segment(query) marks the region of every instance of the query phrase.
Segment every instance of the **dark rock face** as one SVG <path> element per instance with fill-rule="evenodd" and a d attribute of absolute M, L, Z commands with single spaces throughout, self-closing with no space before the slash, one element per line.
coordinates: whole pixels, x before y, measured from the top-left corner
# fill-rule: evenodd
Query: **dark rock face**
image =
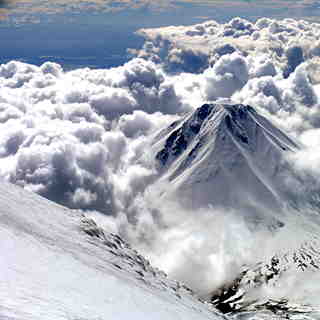
<path fill-rule="evenodd" d="M 214 107 L 214 106 L 209 104 L 205 104 L 203 105 L 195 111 L 195 116 L 202 120 L 203 120 L 210 114 Z"/>
<path fill-rule="evenodd" d="M 166 165 L 170 155 L 177 157 L 187 148 L 190 137 L 198 134 L 201 128 L 203 121 L 207 118 L 214 108 L 214 105 L 210 104 L 204 104 L 193 113 L 193 116 L 178 129 L 172 132 L 167 139 L 165 145 L 163 149 L 157 153 L 156 158 L 162 165 Z M 178 122 L 174 122 L 171 126 L 174 128 L 176 127 Z"/>
<path fill-rule="evenodd" d="M 158 160 L 164 165 L 166 164 L 170 154 L 177 157 L 178 156 L 187 148 L 187 141 L 184 135 L 183 130 L 180 129 L 173 132 L 166 141 L 164 149 L 157 153 L 156 158 Z"/>

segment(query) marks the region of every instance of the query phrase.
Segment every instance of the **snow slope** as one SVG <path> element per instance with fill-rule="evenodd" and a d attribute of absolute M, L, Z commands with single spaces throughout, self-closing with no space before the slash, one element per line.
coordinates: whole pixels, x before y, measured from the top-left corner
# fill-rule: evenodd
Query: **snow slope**
<path fill-rule="evenodd" d="M 188 288 L 183 285 L 168 279 L 164 273 L 152 268 L 144 258 L 122 241 L 119 236 L 105 232 L 97 226 L 93 220 L 86 218 L 80 211 L 72 211 L 10 184 L 1 181 L 0 189 L 0 319 L 34 320 L 39 319 L 95 320 L 106 319 L 200 319 L 224 319 L 217 312 L 197 300 Z"/>

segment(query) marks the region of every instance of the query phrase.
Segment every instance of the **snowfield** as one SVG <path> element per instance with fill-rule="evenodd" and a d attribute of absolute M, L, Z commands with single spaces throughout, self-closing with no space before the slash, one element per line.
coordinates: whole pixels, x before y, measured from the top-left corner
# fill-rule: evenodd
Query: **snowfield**
<path fill-rule="evenodd" d="M 10 184 L 1 182 L 0 187 L 0 250 L 1 254 L 0 265 L 0 319 L 34 320 L 39 319 L 87 320 L 118 319 L 223 319 L 224 317 L 197 300 L 186 287 L 167 278 L 164 273 L 152 268 L 146 260 L 115 235 L 104 232 L 90 219 L 86 218 L 77 211 L 72 211 Z"/>

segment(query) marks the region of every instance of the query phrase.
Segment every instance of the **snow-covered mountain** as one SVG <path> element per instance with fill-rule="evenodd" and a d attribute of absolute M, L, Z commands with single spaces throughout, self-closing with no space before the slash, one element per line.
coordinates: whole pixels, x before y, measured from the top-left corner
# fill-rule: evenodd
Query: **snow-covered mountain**
<path fill-rule="evenodd" d="M 310 296 L 319 290 L 312 284 L 319 278 L 320 258 L 320 226 L 317 212 L 306 207 L 304 211 L 293 207 L 283 184 L 283 173 L 289 165 L 287 156 L 299 150 L 302 146 L 250 106 L 230 103 L 211 103 L 204 105 L 160 132 L 154 138 L 154 146 L 160 177 L 158 185 L 163 199 L 174 199 L 187 208 L 192 208 L 196 215 L 202 213 L 197 208 L 216 208 L 231 209 L 237 215 L 242 216 L 251 228 L 250 237 L 259 239 L 259 230 L 264 230 L 263 236 L 266 242 L 273 242 L 273 251 L 239 270 L 239 275 L 210 294 L 207 298 L 224 312 L 239 312 L 250 311 L 252 316 L 258 311 L 264 313 L 257 317 L 270 317 L 274 315 L 289 316 L 307 313 L 311 316 L 310 309 L 305 304 L 311 303 Z M 299 287 L 300 293 L 295 295 L 283 289 L 287 286 Z M 282 237 L 284 244 L 273 240 L 274 236 Z M 265 248 L 257 246 L 250 249 L 264 252 Z M 296 306 L 292 301 L 300 301 Z M 237 264 L 237 256 L 233 257 Z M 272 300 L 275 295 L 279 299 Z"/>
<path fill-rule="evenodd" d="M 154 146 L 161 176 L 160 182 L 166 182 L 161 196 L 165 197 L 178 196 L 183 204 L 189 208 L 196 208 L 212 206 L 230 208 L 244 209 L 248 213 L 248 217 L 261 218 L 261 208 L 274 212 L 281 209 L 283 196 L 277 175 L 284 161 L 284 154 L 299 149 L 299 144 L 248 105 L 236 104 L 219 104 L 205 104 L 181 120 L 173 123 L 170 127 L 160 132 L 154 139 Z"/>
<path fill-rule="evenodd" d="M 84 216 L 81 212 L 67 209 L 51 202 L 39 196 L 7 183 L 1 182 L 0 189 L 0 319 L 13 320 L 42 319 L 58 320 L 143 319 L 224 319 L 221 315 L 212 308 L 198 301 L 187 287 L 175 281 L 169 280 L 163 272 L 153 268 L 149 263 L 118 236 L 104 231 L 92 220 Z"/>

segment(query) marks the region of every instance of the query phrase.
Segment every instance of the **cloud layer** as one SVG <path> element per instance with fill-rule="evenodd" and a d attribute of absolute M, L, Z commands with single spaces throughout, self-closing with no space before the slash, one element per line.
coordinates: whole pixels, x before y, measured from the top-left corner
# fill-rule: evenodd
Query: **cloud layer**
<path fill-rule="evenodd" d="M 108 70 L 95 70 L 83 69 L 64 74 L 60 66 L 49 62 L 37 67 L 13 61 L 0 67 L 0 84 L 2 89 L 0 98 L 1 144 L 0 148 L 1 160 L 1 176 L 15 183 L 22 185 L 51 199 L 75 208 L 88 208 L 114 214 L 117 206 L 115 198 L 115 185 L 121 183 L 114 176 L 123 173 L 131 164 L 136 166 L 137 174 L 126 176 L 126 180 L 117 192 L 129 192 L 130 184 L 140 184 L 138 180 L 149 174 L 148 170 L 135 163 L 139 157 L 146 136 L 175 117 L 176 113 L 188 110 L 189 106 L 184 104 L 171 83 L 166 80 L 162 72 L 153 63 L 137 59 L 120 68 Z"/>

